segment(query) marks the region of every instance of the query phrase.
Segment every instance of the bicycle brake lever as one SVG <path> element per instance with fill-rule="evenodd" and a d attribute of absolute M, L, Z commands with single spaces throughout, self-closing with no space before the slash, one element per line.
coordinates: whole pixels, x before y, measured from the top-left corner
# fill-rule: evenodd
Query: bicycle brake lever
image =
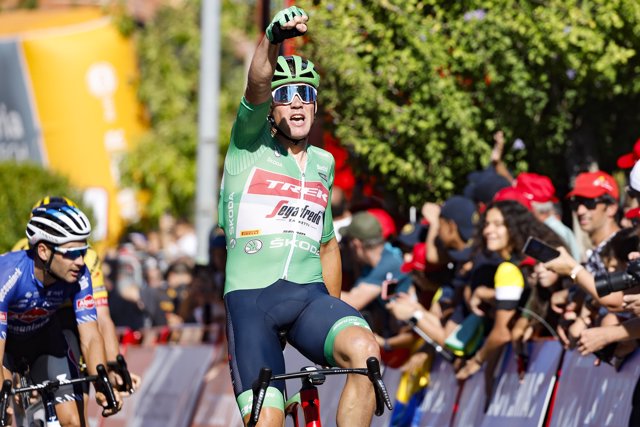
<path fill-rule="evenodd" d="M 118 407 L 117 402 L 113 388 L 109 380 L 106 369 L 102 364 L 96 365 L 97 375 L 97 379 L 95 385 L 97 390 L 104 394 L 107 401 L 107 407 L 102 410 L 102 416 L 107 417 L 114 414 L 118 412 Z M 111 414 L 107 414 L 106 411 L 110 409 L 114 410 Z"/>
<path fill-rule="evenodd" d="M 4 380 L 2 387 L 0 390 L 0 426 L 3 427 L 10 425 L 8 418 L 7 410 L 9 403 L 9 397 L 11 392 L 12 384 L 11 380 L 6 379 L 8 380 Z"/>
<path fill-rule="evenodd" d="M 253 385 L 252 389 L 253 391 L 253 402 L 250 419 L 249 420 L 248 427 L 255 427 L 257 423 L 267 390 L 271 377 L 272 372 L 270 368 L 263 367 L 260 372 L 258 379 Z"/>
<path fill-rule="evenodd" d="M 374 357 L 367 358 L 368 377 L 373 384 L 376 398 L 376 408 L 375 412 L 376 416 L 381 416 L 384 412 L 384 405 L 391 411 L 393 408 L 388 392 L 381 376 L 379 360 Z"/>
<path fill-rule="evenodd" d="M 117 354 L 115 365 L 111 363 L 113 362 L 108 362 L 110 369 L 113 365 L 113 368 L 117 374 L 122 378 L 123 384 L 121 385 L 117 385 L 116 389 L 121 392 L 126 392 L 130 394 L 134 394 L 134 390 L 132 381 L 131 376 L 124 358 L 121 354 Z"/>

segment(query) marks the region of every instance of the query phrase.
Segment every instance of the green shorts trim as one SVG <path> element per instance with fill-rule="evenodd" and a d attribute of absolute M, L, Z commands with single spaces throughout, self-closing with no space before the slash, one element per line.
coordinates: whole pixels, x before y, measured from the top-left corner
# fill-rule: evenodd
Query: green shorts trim
<path fill-rule="evenodd" d="M 263 405 L 263 407 L 269 407 L 276 408 L 284 412 L 284 398 L 282 393 L 275 387 L 268 387 Z M 253 401 L 253 391 L 250 389 L 240 394 L 237 398 L 237 403 L 243 418 L 251 413 Z"/>
<path fill-rule="evenodd" d="M 362 318 L 355 316 L 349 316 L 338 320 L 331 328 L 325 340 L 324 347 L 324 355 L 327 361 L 333 366 L 338 366 L 333 356 L 334 341 L 338 334 L 344 329 L 353 326 L 357 326 L 362 327 L 370 331 L 371 329 L 367 322 Z"/>

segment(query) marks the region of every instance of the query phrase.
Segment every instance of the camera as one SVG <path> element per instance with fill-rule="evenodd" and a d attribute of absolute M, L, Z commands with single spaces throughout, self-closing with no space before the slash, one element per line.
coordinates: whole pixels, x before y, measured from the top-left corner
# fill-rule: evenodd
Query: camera
<path fill-rule="evenodd" d="M 628 289 L 636 286 L 640 286 L 640 259 L 635 259 L 637 260 L 630 261 L 625 271 L 617 272 L 609 274 L 606 273 L 597 275 L 595 283 L 596 290 L 599 297 L 603 297 L 611 293 Z"/>

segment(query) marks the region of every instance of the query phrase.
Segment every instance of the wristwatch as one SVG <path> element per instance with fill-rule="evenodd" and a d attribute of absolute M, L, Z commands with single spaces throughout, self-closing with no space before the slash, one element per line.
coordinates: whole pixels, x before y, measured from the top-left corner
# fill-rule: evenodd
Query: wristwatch
<path fill-rule="evenodd" d="M 416 310 L 412 315 L 410 319 L 409 318 L 409 323 L 413 325 L 416 325 L 419 321 L 421 319 L 424 317 L 424 312 L 421 310 Z"/>

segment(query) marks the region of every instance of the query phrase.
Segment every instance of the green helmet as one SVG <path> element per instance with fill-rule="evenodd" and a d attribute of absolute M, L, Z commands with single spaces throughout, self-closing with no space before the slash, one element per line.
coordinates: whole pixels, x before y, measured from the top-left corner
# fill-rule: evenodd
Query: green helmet
<path fill-rule="evenodd" d="M 316 70 L 312 62 L 295 55 L 290 56 L 279 56 L 277 62 L 276 69 L 271 84 L 272 89 L 288 84 L 295 83 L 307 83 L 317 89 L 319 85 L 320 77 Z"/>

